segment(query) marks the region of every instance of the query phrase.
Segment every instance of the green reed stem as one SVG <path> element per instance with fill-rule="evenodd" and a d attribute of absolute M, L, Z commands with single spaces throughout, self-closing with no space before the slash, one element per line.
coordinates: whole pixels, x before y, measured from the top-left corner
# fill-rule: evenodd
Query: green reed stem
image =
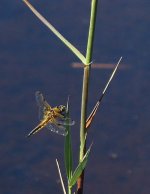
<path fill-rule="evenodd" d="M 79 160 L 81 161 L 83 158 L 86 151 L 86 145 L 85 141 L 86 137 L 86 131 L 85 129 L 86 125 L 87 111 L 88 95 L 89 85 L 90 75 L 90 71 L 92 56 L 93 51 L 94 35 L 95 30 L 96 18 L 97 8 L 98 0 L 92 0 L 91 5 L 91 11 L 90 22 L 88 38 L 86 56 L 86 63 L 84 67 L 83 83 L 82 90 L 82 95 L 81 110 L 81 114 L 80 133 L 80 153 Z M 82 194 L 83 192 L 84 173 L 84 170 L 83 172 L 79 178 L 78 180 L 77 187 L 77 192 L 78 194 Z"/>
<path fill-rule="evenodd" d="M 66 194 L 72 194 L 72 190 L 71 187 L 68 186 L 68 193 Z"/>
<path fill-rule="evenodd" d="M 86 57 L 86 64 L 89 64 L 90 65 L 92 58 L 93 48 L 94 38 L 95 30 L 96 18 L 97 10 L 98 0 L 92 0 L 91 10 L 90 23 L 89 29 L 88 40 L 87 46 Z"/>

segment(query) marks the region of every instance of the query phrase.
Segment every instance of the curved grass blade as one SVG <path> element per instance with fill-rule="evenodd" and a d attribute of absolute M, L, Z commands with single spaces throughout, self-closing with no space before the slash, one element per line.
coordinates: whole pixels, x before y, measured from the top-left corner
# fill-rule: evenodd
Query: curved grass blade
<path fill-rule="evenodd" d="M 72 170 L 73 162 L 72 149 L 71 138 L 70 127 L 71 126 L 67 125 L 66 126 L 67 135 L 65 137 L 65 141 L 64 152 L 64 156 L 66 171 L 67 176 L 68 180 L 69 181 L 72 176 Z M 68 117 L 69 119 L 69 96 L 68 99 L 66 109 L 66 118 Z"/>
<path fill-rule="evenodd" d="M 121 56 L 113 71 L 104 89 L 101 96 L 100 97 L 93 109 L 86 121 L 86 129 L 89 128 L 89 127 L 91 124 L 95 115 L 102 100 L 111 82 L 115 74 L 122 59 L 122 58 Z"/>
<path fill-rule="evenodd" d="M 86 59 L 82 53 L 75 47 L 63 36 L 61 36 L 63 35 L 59 33 L 54 26 L 47 21 L 35 8 L 28 2 L 30 1 L 24 0 L 23 1 L 30 9 L 39 19 L 42 23 L 48 27 L 60 40 L 73 52 L 83 63 L 84 64 L 86 63 Z"/>
<path fill-rule="evenodd" d="M 78 165 L 73 174 L 69 182 L 69 186 L 72 187 L 77 181 L 77 180 L 83 171 L 86 166 L 89 156 L 89 154 L 91 149 L 92 143 L 91 145 L 84 156 L 82 160 Z"/>

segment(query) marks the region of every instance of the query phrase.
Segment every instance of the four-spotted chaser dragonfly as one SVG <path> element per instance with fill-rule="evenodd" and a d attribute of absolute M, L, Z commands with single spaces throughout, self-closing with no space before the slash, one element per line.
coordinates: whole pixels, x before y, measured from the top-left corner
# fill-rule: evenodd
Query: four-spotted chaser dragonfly
<path fill-rule="evenodd" d="M 41 92 L 37 91 L 35 94 L 36 99 L 38 107 L 39 107 L 39 117 L 40 121 L 39 125 L 36 126 L 28 135 L 28 137 L 36 133 L 43 128 L 46 127 L 50 130 L 60 135 L 64 135 L 65 136 L 67 135 L 66 126 L 71 126 L 75 124 L 75 122 L 69 118 L 66 117 L 66 107 L 62 105 L 54 107 L 54 108 L 51 107 L 44 98 Z"/>

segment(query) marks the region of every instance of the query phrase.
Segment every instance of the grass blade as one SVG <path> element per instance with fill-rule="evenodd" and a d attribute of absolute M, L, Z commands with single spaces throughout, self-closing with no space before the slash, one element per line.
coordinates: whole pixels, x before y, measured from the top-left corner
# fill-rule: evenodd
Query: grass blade
<path fill-rule="evenodd" d="M 65 138 L 65 142 L 64 155 L 65 162 L 66 172 L 68 180 L 69 181 L 72 176 L 72 168 L 73 164 L 72 153 L 72 148 L 71 139 L 70 126 L 68 125 L 66 125 L 66 129 L 68 133 L 67 134 Z M 66 113 L 68 118 L 69 118 L 69 98 L 68 96 L 67 107 Z"/>
<path fill-rule="evenodd" d="M 59 164 L 57 159 L 56 158 L 56 163 L 59 175 L 62 187 L 63 191 L 64 194 L 67 194 L 65 188 L 64 184 L 61 173 Z"/>
<path fill-rule="evenodd" d="M 115 74 L 122 59 L 122 58 L 121 56 L 113 71 L 104 89 L 101 96 L 100 97 L 93 109 L 86 121 L 86 129 L 89 128 L 89 127 L 91 124 L 96 113 L 98 109 L 105 94 L 113 78 Z"/>
<path fill-rule="evenodd" d="M 23 1 L 30 9 L 38 18 L 44 25 L 46 25 L 60 40 L 75 54 L 85 65 L 86 61 L 86 60 L 83 54 L 75 47 L 61 34 L 57 31 L 55 27 L 46 20 L 27 0 L 23 0 Z"/>
<path fill-rule="evenodd" d="M 79 177 L 83 171 L 86 166 L 89 156 L 89 154 L 91 149 L 92 143 L 91 145 L 84 156 L 82 160 L 77 167 L 74 172 L 69 182 L 69 186 L 72 187 L 77 181 Z"/>

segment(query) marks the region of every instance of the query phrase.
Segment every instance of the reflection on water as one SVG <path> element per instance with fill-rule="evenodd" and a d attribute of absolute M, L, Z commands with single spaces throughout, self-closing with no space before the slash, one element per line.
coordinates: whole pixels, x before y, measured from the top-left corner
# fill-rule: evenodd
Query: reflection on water
<path fill-rule="evenodd" d="M 114 68 L 116 64 L 106 63 L 92 63 L 91 68 L 96 69 L 113 69 Z M 85 66 L 81 63 L 75 63 L 75 62 L 70 65 L 74 68 L 82 68 Z M 131 66 L 124 64 L 120 64 L 122 65 L 118 68 L 121 69 L 127 69 L 131 67 Z"/>
<path fill-rule="evenodd" d="M 72 128 L 73 138 L 73 146 L 76 153 L 79 146 L 78 131 L 79 126 L 82 73 L 82 69 L 74 69 L 70 67 L 71 62 L 78 60 L 42 25 L 24 5 L 22 2 L 13 1 L 13 3 L 2 0 L 0 8 L 1 15 L 0 58 L 1 65 L 0 72 L 1 83 L 0 86 L 1 93 L 0 98 L 0 113 L 1 123 L 0 152 L 1 156 L 0 165 L 1 169 L 0 188 L 0 193 L 5 194 L 15 193 L 16 194 L 23 194 L 60 193 L 61 189 L 56 168 L 55 158 L 58 158 L 63 170 L 63 138 L 51 133 L 45 129 L 40 133 L 30 139 L 24 138 L 28 133 L 38 122 L 37 109 L 34 97 L 35 91 L 39 90 L 46 94 L 48 100 L 53 106 L 66 103 L 67 95 L 71 94 L 71 115 L 76 121 L 76 125 Z M 114 2 L 108 1 L 100 2 L 98 15 L 93 59 L 95 63 L 114 64 L 120 56 L 123 56 L 123 64 L 130 64 L 130 68 L 118 71 L 104 100 L 95 121 L 90 130 L 91 139 L 94 143 L 93 150 L 86 175 L 85 193 L 103 193 L 107 194 L 118 193 L 126 194 L 127 193 L 137 194 L 150 193 L 149 183 L 150 175 L 149 165 L 150 161 L 150 146 L 149 113 L 150 107 L 149 99 L 150 95 L 149 84 L 150 80 L 149 61 L 149 47 L 148 43 L 149 37 L 149 5 L 147 0 L 128 1 L 123 2 L 118 0 Z M 56 1 L 46 2 L 39 1 L 37 5 L 38 9 L 67 37 L 83 52 L 86 46 L 86 38 L 88 26 L 89 10 L 90 1 L 86 3 L 79 1 L 71 1 L 65 0 L 58 3 Z M 91 85 L 89 99 L 89 112 L 95 103 L 107 80 L 112 70 L 110 69 L 91 69 Z"/>

